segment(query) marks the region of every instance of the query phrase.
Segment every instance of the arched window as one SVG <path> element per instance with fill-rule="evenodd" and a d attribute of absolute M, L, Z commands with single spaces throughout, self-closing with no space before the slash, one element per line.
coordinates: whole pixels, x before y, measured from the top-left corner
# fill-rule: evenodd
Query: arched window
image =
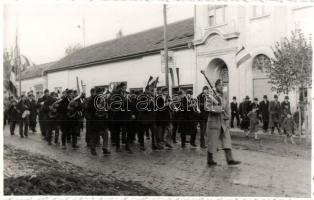
<path fill-rule="evenodd" d="M 253 60 L 252 69 L 253 67 L 253 74 L 256 73 L 266 73 L 266 70 L 267 66 L 271 65 L 271 61 L 267 56 L 263 54 L 260 54 L 256 56 Z"/>
<path fill-rule="evenodd" d="M 268 95 L 266 96 L 270 97 L 272 93 L 271 90 L 271 85 L 268 83 L 269 79 L 267 76 L 266 72 L 267 66 L 271 65 L 271 61 L 270 58 L 263 54 L 259 54 L 253 59 L 252 68 L 253 89 L 253 96 L 259 99 L 260 100 L 262 99 L 263 95 Z"/>

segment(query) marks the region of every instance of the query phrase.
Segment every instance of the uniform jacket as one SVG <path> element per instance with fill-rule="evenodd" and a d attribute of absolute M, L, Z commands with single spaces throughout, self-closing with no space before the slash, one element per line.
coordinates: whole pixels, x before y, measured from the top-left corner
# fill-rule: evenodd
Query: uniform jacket
<path fill-rule="evenodd" d="M 209 112 L 208 123 L 208 128 L 213 129 L 218 129 L 223 128 L 224 132 L 228 128 L 229 120 L 225 120 L 226 117 L 224 113 L 216 113 L 211 111 Z M 221 106 L 224 111 L 225 109 L 225 113 L 229 116 L 229 104 L 227 99 L 221 94 L 217 93 L 218 97 L 219 96 L 222 101 L 217 105 L 213 102 L 212 101 L 213 106 Z"/>
<path fill-rule="evenodd" d="M 155 102 L 156 100 L 156 108 L 160 108 L 158 109 L 156 109 L 156 124 L 159 125 L 166 125 L 170 123 L 171 117 L 170 108 L 168 104 L 167 106 L 167 102 L 169 102 L 169 96 L 164 99 L 160 94 L 158 97 L 157 95 Z"/>

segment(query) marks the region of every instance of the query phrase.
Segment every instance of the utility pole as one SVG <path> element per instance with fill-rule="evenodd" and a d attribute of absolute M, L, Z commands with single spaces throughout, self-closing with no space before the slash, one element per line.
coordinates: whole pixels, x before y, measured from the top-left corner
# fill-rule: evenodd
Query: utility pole
<path fill-rule="evenodd" d="M 170 92 L 169 85 L 169 79 L 168 72 L 169 74 L 168 59 L 168 46 L 167 29 L 167 6 L 165 3 L 163 6 L 164 28 L 164 50 L 165 66 L 165 80 L 166 86 L 169 90 L 169 93 L 173 92 L 171 90 Z"/>

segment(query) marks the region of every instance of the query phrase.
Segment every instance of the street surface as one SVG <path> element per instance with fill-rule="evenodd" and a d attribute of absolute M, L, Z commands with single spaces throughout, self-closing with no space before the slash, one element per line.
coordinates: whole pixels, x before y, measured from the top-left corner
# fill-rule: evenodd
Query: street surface
<path fill-rule="evenodd" d="M 192 149 L 188 144 L 186 149 L 180 149 L 180 143 L 176 144 L 173 150 L 152 151 L 150 148 L 150 140 L 145 141 L 147 150 L 144 152 L 140 152 L 138 144 L 133 145 L 134 153 L 129 155 L 127 152 L 117 153 L 112 149 L 112 156 L 102 156 L 101 149 L 97 149 L 98 155 L 92 156 L 85 143 L 85 138 L 81 138 L 79 142 L 80 148 L 75 150 L 70 147 L 66 150 L 62 150 L 60 146 L 49 146 L 42 139 L 39 132 L 35 134 L 29 133 L 28 139 L 21 139 L 18 135 L 18 130 L 16 130 L 15 136 L 10 136 L 8 126 L 6 126 L 4 133 L 4 144 L 17 149 L 23 150 L 62 162 L 68 162 L 72 164 L 92 171 L 102 176 L 112 176 L 122 181 L 133 181 L 164 195 L 189 196 L 257 196 L 280 197 L 310 197 L 311 171 L 311 149 L 310 145 L 295 145 L 269 141 L 256 141 L 249 139 L 237 137 L 233 139 L 234 155 L 235 159 L 242 161 L 241 165 L 230 167 L 226 165 L 223 152 L 218 152 L 215 158 L 219 165 L 213 168 L 208 168 L 206 164 L 206 150 L 198 148 Z M 6 162 L 3 167 L 6 168 Z"/>

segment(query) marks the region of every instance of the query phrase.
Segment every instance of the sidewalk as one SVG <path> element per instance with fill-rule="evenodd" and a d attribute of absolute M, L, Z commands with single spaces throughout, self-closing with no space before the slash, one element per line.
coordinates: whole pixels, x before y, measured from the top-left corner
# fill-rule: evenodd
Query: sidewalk
<path fill-rule="evenodd" d="M 282 142 L 284 139 L 284 135 L 279 135 L 276 130 L 275 133 L 276 134 L 270 134 L 270 132 L 265 133 L 261 130 L 259 130 L 258 133 L 259 138 L 262 140 L 269 140 L 278 142 Z M 311 137 L 307 137 L 306 135 L 293 135 L 294 139 L 297 145 L 306 145 L 311 144 Z M 246 136 L 246 135 L 243 130 L 242 130 L 238 128 L 231 128 L 230 131 L 231 136 L 234 138 L 245 138 Z M 250 134 L 249 137 L 250 138 L 254 138 L 254 135 Z"/>

